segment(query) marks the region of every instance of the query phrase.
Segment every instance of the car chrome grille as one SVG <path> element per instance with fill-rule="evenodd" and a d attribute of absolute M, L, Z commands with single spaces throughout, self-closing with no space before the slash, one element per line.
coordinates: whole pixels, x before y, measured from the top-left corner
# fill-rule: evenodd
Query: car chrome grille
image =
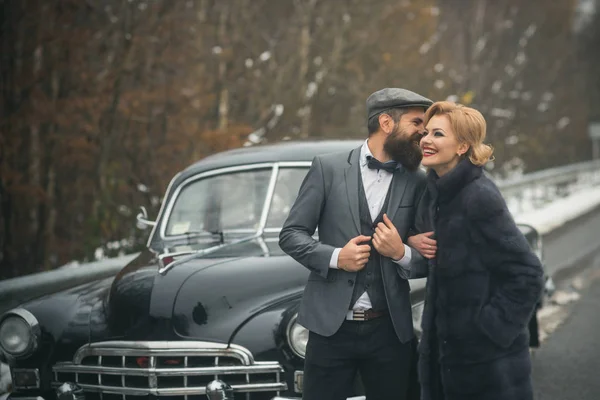
<path fill-rule="evenodd" d="M 245 399 L 271 398 L 288 388 L 282 376 L 283 370 L 278 362 L 256 362 L 248 350 L 240 346 L 206 342 L 191 341 L 171 342 L 166 341 L 154 342 L 134 342 L 114 341 L 96 343 L 82 347 L 76 353 L 72 362 L 60 362 L 53 366 L 54 380 L 53 384 L 56 388 L 65 382 L 76 382 L 86 393 L 86 398 L 102 400 L 133 400 L 143 396 L 161 397 L 168 396 L 172 400 L 186 400 L 205 399 L 206 385 L 217 378 L 232 386 L 237 398 L 244 398 L 240 393 L 245 393 Z"/>

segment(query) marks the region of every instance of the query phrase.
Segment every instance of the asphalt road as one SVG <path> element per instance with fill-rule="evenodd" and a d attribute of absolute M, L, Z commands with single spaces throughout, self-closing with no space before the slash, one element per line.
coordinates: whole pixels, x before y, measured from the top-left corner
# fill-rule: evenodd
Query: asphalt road
<path fill-rule="evenodd" d="M 591 252 L 597 252 L 600 247 L 600 206 L 595 211 L 585 215 L 567 223 L 564 227 L 556 230 L 543 237 L 544 259 L 547 274 L 554 275 L 560 270 L 566 267 L 570 267 L 574 264 L 579 264 L 578 258 Z"/>
<path fill-rule="evenodd" d="M 585 285 L 580 292 L 580 299 L 569 305 L 570 309 L 568 315 L 561 325 L 551 334 L 533 356 L 533 378 L 536 400 L 600 400 L 600 269 L 600 253 L 594 261 L 594 266 L 587 270 L 583 278 Z"/>

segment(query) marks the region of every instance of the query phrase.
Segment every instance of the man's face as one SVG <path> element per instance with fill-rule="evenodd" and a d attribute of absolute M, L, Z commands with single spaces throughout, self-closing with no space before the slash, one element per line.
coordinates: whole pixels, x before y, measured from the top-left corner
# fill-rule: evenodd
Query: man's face
<path fill-rule="evenodd" d="M 410 110 L 403 115 L 398 123 L 395 123 L 391 133 L 389 134 L 384 143 L 384 149 L 389 156 L 394 160 L 399 162 L 407 169 L 413 171 L 417 169 L 421 162 L 423 155 L 419 142 L 424 132 L 424 110 L 416 108 Z"/>

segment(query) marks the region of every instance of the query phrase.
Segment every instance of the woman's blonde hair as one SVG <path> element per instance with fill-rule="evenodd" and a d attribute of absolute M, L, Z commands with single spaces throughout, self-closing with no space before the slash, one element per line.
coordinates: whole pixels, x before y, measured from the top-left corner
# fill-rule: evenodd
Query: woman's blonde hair
<path fill-rule="evenodd" d="M 425 126 L 434 115 L 447 115 L 455 135 L 460 143 L 465 143 L 470 147 L 464 156 L 467 156 L 474 165 L 482 166 L 492 159 L 493 149 L 491 146 L 483 143 L 486 136 L 486 122 L 482 114 L 474 108 L 467 107 L 463 105 L 447 101 L 436 102 L 425 112 Z"/>

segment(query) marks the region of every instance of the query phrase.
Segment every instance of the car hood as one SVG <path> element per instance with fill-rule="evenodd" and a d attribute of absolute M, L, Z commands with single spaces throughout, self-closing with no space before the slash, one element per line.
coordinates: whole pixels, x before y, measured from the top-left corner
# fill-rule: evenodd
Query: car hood
<path fill-rule="evenodd" d="M 276 257 L 251 257 L 223 260 L 219 263 L 199 268 L 186 279 L 177 294 L 173 308 L 173 327 L 176 333 L 184 338 L 198 340 L 209 340 L 227 342 L 244 323 L 256 315 L 283 302 L 300 298 L 308 276 L 308 271 L 289 257 L 278 256 Z"/>
<path fill-rule="evenodd" d="M 227 343 L 236 330 L 247 320 L 264 310 L 288 299 L 300 297 L 308 275 L 307 270 L 287 256 L 267 256 L 263 254 L 243 257 L 230 250 L 231 256 L 209 258 L 201 257 L 176 266 L 163 274 L 158 273 L 157 259 L 149 253 L 143 253 L 116 277 L 111 289 L 106 308 L 106 323 L 91 323 L 91 341 L 116 339 L 129 340 L 179 340 L 183 339 L 213 341 Z"/>

